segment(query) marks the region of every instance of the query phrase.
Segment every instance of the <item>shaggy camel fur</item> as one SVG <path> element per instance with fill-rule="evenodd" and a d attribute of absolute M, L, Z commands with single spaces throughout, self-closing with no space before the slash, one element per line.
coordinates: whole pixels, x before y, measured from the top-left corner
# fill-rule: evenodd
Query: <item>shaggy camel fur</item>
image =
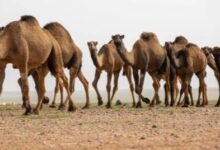
<path fill-rule="evenodd" d="M 219 88 L 219 97 L 217 102 L 215 106 L 218 107 L 220 106 L 220 48 L 218 47 L 214 47 L 213 49 L 209 47 L 203 47 L 202 49 L 207 58 L 208 62 L 208 64 L 212 69 L 214 72 L 214 74 L 217 80 Z"/>
<path fill-rule="evenodd" d="M 194 72 L 199 79 L 200 86 L 199 84 L 199 93 L 201 92 L 202 93 L 203 101 L 201 105 L 200 104 L 200 94 L 199 94 L 197 104 L 197 106 L 204 106 L 208 104 L 207 93 L 207 89 L 206 84 L 204 80 L 206 73 L 205 68 L 206 70 L 207 61 L 206 57 L 200 48 L 196 45 L 191 43 L 187 44 L 185 48 L 181 50 L 176 53 L 173 49 L 173 45 L 167 42 L 166 45 L 167 50 L 171 61 L 174 66 L 177 70 L 177 74 L 178 74 L 180 78 L 182 83 L 182 87 L 184 90 L 184 102 L 183 107 L 188 107 L 189 103 L 189 96 L 188 98 L 189 90 L 189 86 Z"/>
<path fill-rule="evenodd" d="M 169 71 L 170 73 L 169 66 L 169 60 L 167 56 L 166 50 L 161 46 L 157 37 L 154 33 L 150 32 L 143 32 L 141 35 L 139 40 L 137 40 L 133 46 L 133 50 L 130 52 L 127 51 L 124 45 L 123 41 L 124 35 L 119 35 L 119 34 L 112 36 L 112 38 L 116 46 L 117 50 L 118 53 L 127 65 L 131 65 L 133 69 L 133 74 L 135 82 L 135 90 L 136 92 L 139 96 L 139 100 L 136 106 L 138 109 L 138 107 L 142 107 L 141 102 L 140 96 L 142 92 L 144 81 L 145 75 L 147 71 L 153 79 L 153 85 L 155 92 L 153 99 L 150 105 L 150 106 L 154 106 L 155 100 L 159 100 L 159 95 L 158 93 L 160 85 L 160 76 L 164 76 L 164 78 L 166 82 L 167 83 L 165 87 L 166 89 L 165 93 L 169 93 Z M 169 104 L 169 94 L 165 94 L 168 96 L 165 99 L 165 105 L 168 106 Z M 140 71 L 140 80 L 139 77 L 139 69 Z"/>
<path fill-rule="evenodd" d="M 116 48 L 113 41 L 111 41 L 107 44 L 103 45 L 97 55 L 97 42 L 91 41 L 93 42 L 88 42 L 88 46 L 90 51 L 91 57 L 96 68 L 95 78 L 93 82 L 93 86 L 97 94 L 98 101 L 98 105 L 102 105 L 103 103 L 102 98 L 99 92 L 97 85 L 98 81 L 103 70 L 107 72 L 107 85 L 106 87 L 108 95 L 108 101 L 106 106 L 107 108 L 111 108 L 111 103 L 118 88 L 118 80 L 121 69 L 124 68 L 124 74 L 127 78 L 129 83 L 133 101 L 133 107 L 135 106 L 134 89 L 131 74 L 131 69 L 129 66 L 125 65 L 123 61 L 118 54 L 116 50 Z M 114 86 L 112 94 L 110 98 L 111 88 L 111 84 L 112 74 L 114 74 Z M 142 95 L 142 100 L 146 102 L 147 103 L 149 103 L 149 99 L 145 98 Z"/>
<path fill-rule="evenodd" d="M 170 86 L 171 102 L 171 106 L 173 106 L 175 104 L 179 91 L 177 83 L 178 83 L 179 78 L 176 70 L 172 63 L 170 65 Z M 183 36 L 177 36 L 173 42 L 171 43 L 169 44 L 171 44 L 173 48 L 172 50 L 176 53 L 184 48 L 188 44 L 188 40 Z M 192 89 L 191 85 L 188 86 L 191 100 L 191 105 L 194 105 L 192 93 Z M 182 86 L 180 93 L 179 99 L 177 105 L 178 107 L 181 103 L 181 101 L 182 95 L 184 91 L 183 87 Z M 166 49 L 166 44 L 165 47 Z M 180 81 L 181 83 L 181 80 Z"/>
<path fill-rule="evenodd" d="M 62 58 L 64 66 L 64 67 L 69 69 L 70 81 L 70 90 L 71 94 L 74 92 L 75 88 L 75 81 L 76 77 L 78 77 L 84 87 L 86 95 L 86 103 L 84 107 L 82 108 L 88 108 L 89 106 L 89 84 L 82 72 L 81 68 L 82 64 L 82 53 L 79 47 L 75 44 L 68 31 L 60 24 L 56 22 L 52 22 L 54 23 L 50 23 L 44 26 L 44 29 L 48 30 L 51 34 L 57 41 L 59 44 L 61 48 L 62 54 Z M 59 89 L 58 84 L 56 84 L 56 85 L 53 101 L 50 107 L 55 107 L 55 102 L 57 93 Z M 60 107 L 61 109 L 64 105 L 62 97 L 62 89 L 61 92 L 61 102 Z"/>
<path fill-rule="evenodd" d="M 61 53 L 59 45 L 49 32 L 42 29 L 39 25 L 38 21 L 32 16 L 22 16 L 20 20 L 12 22 L 7 25 L 3 31 L 0 36 L 0 47 L 1 51 L 0 54 L 0 74 L 1 81 L 0 86 L 1 88 L 4 80 L 5 68 L 7 63 L 12 63 L 13 67 L 19 69 L 20 74 L 21 78 L 19 80 L 21 87 L 22 94 L 23 100 L 23 104 L 26 110 L 24 114 L 26 115 L 30 114 L 32 109 L 30 104 L 29 97 L 28 75 L 31 71 L 36 69 L 38 76 L 39 85 L 38 86 L 39 92 L 37 105 L 34 110 L 34 113 L 38 114 L 41 105 L 44 98 L 45 91 L 44 80 L 46 72 L 48 66 L 53 75 L 58 79 L 63 82 L 65 87 L 67 91 L 69 103 L 69 111 L 72 111 L 76 109 L 75 105 L 71 99 L 67 79 L 62 68 L 63 64 L 62 62 Z"/>

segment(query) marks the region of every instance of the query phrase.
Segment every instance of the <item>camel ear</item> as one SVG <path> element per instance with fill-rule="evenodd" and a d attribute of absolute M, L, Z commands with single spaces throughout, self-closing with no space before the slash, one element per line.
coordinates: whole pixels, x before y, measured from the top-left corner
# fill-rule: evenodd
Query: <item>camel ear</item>
<path fill-rule="evenodd" d="M 113 34 L 112 36 L 112 40 L 114 40 L 115 36 Z"/>
<path fill-rule="evenodd" d="M 90 42 L 87 42 L 88 47 L 90 44 Z"/>
<path fill-rule="evenodd" d="M 121 39 L 125 39 L 123 38 L 126 36 L 122 35 L 120 37 Z"/>
<path fill-rule="evenodd" d="M 97 41 L 94 42 L 95 46 L 99 43 Z"/>

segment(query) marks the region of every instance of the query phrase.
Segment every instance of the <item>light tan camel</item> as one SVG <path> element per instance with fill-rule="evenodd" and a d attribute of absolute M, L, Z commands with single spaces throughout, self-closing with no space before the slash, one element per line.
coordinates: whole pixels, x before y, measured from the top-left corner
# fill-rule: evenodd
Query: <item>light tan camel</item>
<path fill-rule="evenodd" d="M 150 32 L 143 32 L 138 40 L 134 43 L 132 51 L 130 52 L 127 51 L 123 42 L 124 35 L 115 34 L 112 38 L 116 46 L 117 50 L 118 53 L 127 65 L 131 65 L 133 69 L 133 74 L 135 82 L 135 90 L 136 92 L 139 96 L 139 100 L 136 107 L 142 107 L 141 102 L 140 96 L 142 92 L 144 81 L 145 75 L 147 71 L 153 79 L 153 85 L 155 92 L 153 99 L 150 105 L 150 106 L 154 106 L 156 100 L 160 98 L 158 93 L 160 86 L 160 80 L 159 76 L 165 76 L 164 78 L 166 82 L 166 87 L 165 85 L 166 90 L 165 93 L 169 93 L 169 71 L 170 73 L 169 66 L 169 60 L 167 56 L 166 50 L 161 46 L 157 37 L 154 33 Z M 168 106 L 169 104 L 169 94 L 166 96 L 168 96 L 165 100 L 165 105 Z M 140 80 L 139 77 L 139 69 L 140 71 Z"/>
<path fill-rule="evenodd" d="M 204 80 L 206 73 L 205 68 L 206 70 L 207 61 L 206 57 L 200 48 L 196 45 L 191 43 L 187 44 L 185 48 L 175 53 L 173 49 L 172 44 L 168 43 L 166 43 L 166 47 L 171 61 L 177 70 L 177 74 L 178 74 L 180 78 L 182 83 L 182 87 L 184 90 L 184 102 L 183 107 L 188 107 L 189 103 L 189 96 L 188 98 L 189 90 L 188 86 L 189 87 L 193 73 L 195 73 L 199 80 L 200 85 L 199 86 L 199 93 L 201 92 L 202 93 L 203 101 L 201 105 L 200 104 L 200 94 L 199 94 L 197 104 L 197 106 L 204 106 L 208 104 L 207 93 L 207 89 L 206 84 Z"/>
<path fill-rule="evenodd" d="M 28 74 L 30 72 L 35 69 L 38 75 L 39 84 L 38 86 L 39 92 L 38 101 L 37 105 L 34 110 L 34 113 L 38 114 L 41 105 L 44 98 L 45 91 L 44 80 L 46 71 L 48 66 L 51 72 L 57 79 L 62 80 L 67 91 L 68 98 L 69 102 L 69 106 L 68 110 L 71 111 L 75 110 L 76 108 L 70 96 L 70 94 L 67 79 L 64 73 L 62 68 L 63 66 L 60 48 L 58 44 L 48 31 L 42 29 L 39 25 L 38 21 L 32 16 L 22 16 L 20 20 L 12 22 L 7 25 L 3 31 L 0 36 L 0 50 L 1 48 L 0 57 L 0 68 L 1 76 L 0 74 L 1 81 L 0 85 L 2 88 L 4 77 L 5 67 L 7 63 L 12 63 L 13 67 L 19 69 L 20 75 L 21 76 L 20 81 L 21 88 L 23 100 L 23 104 L 26 110 L 24 114 L 27 115 L 31 113 L 31 107 L 29 97 Z"/>
<path fill-rule="evenodd" d="M 92 41 L 87 43 L 90 51 L 91 57 L 96 68 L 95 78 L 93 82 L 93 86 L 97 94 L 98 101 L 98 105 L 102 105 L 103 103 L 102 98 L 99 92 L 97 85 L 98 81 L 103 70 L 107 72 L 107 85 L 106 87 L 108 95 L 108 101 L 106 106 L 107 108 L 111 108 L 111 103 L 118 88 L 118 80 L 121 69 L 124 68 L 124 73 L 123 73 L 127 78 L 129 83 L 133 101 L 133 107 L 136 105 L 134 95 L 134 89 L 131 74 L 131 69 L 129 66 L 125 65 L 123 61 L 118 54 L 116 50 L 116 48 L 113 41 L 111 41 L 107 44 L 104 44 L 101 48 L 97 55 L 97 42 Z M 114 73 L 114 86 L 112 95 L 110 97 L 111 89 L 111 82 L 112 76 Z M 145 98 L 142 95 L 142 100 L 146 102 L 147 103 L 149 103 L 149 99 Z"/>
<path fill-rule="evenodd" d="M 44 30 L 45 29 L 50 32 L 52 36 L 56 39 L 59 44 L 61 48 L 64 67 L 69 69 L 70 81 L 70 90 L 71 94 L 74 92 L 75 88 L 75 80 L 77 76 L 83 85 L 86 93 L 86 103 L 84 107 L 82 108 L 88 108 L 89 106 L 89 84 L 82 72 L 81 68 L 82 64 L 82 53 L 80 49 L 74 42 L 69 33 L 62 25 L 57 22 L 53 22 L 44 26 Z M 54 97 L 51 105 L 49 106 L 52 107 L 56 107 L 55 104 L 56 96 L 59 89 L 59 87 L 57 83 L 56 86 L 54 93 Z M 64 106 L 62 92 L 62 88 L 61 91 L 61 103 L 59 107 L 61 110 L 63 106 Z"/>
<path fill-rule="evenodd" d="M 175 104 L 179 91 L 177 83 L 178 83 L 178 80 L 180 80 L 181 83 L 180 77 L 179 79 L 178 75 L 178 74 L 175 68 L 171 62 L 170 67 L 170 86 L 171 102 L 171 106 L 173 106 Z M 183 36 L 177 36 L 173 42 L 170 42 L 173 48 L 171 49 L 176 53 L 183 49 L 188 44 L 188 40 Z M 191 100 L 191 105 L 194 105 L 192 93 L 192 89 L 191 85 L 188 86 Z M 179 99 L 177 105 L 178 107 L 181 103 L 181 101 L 182 95 L 184 90 L 182 86 L 180 93 Z M 166 49 L 166 44 L 165 47 Z"/>
<path fill-rule="evenodd" d="M 207 58 L 208 64 L 212 69 L 214 72 L 214 74 L 217 80 L 219 88 L 219 97 L 217 102 L 215 106 L 218 107 L 220 106 L 220 48 L 218 47 L 211 48 L 209 47 L 203 47 L 202 49 Z"/>

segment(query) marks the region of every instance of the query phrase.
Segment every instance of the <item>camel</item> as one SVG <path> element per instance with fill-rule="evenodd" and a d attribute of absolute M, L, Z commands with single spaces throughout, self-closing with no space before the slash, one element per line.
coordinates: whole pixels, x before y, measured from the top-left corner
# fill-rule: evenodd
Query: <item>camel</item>
<path fill-rule="evenodd" d="M 38 83 L 38 102 L 34 110 L 34 114 L 39 114 L 39 110 L 43 101 L 45 92 L 44 79 L 46 74 L 49 66 L 50 71 L 59 81 L 59 85 L 62 81 L 67 92 L 69 108 L 67 109 L 70 111 L 76 110 L 76 107 L 73 102 L 70 96 L 69 86 L 65 75 L 62 68 L 63 65 L 61 55 L 61 51 L 59 45 L 55 39 L 51 35 L 48 31 L 42 29 L 39 24 L 35 17 L 31 16 L 22 16 L 19 21 L 14 21 L 8 24 L 0 35 L 0 47 L 1 51 L 0 56 L 0 73 L 1 71 L 0 80 L 0 88 L 2 91 L 2 85 L 4 80 L 5 72 L 5 68 L 8 63 L 12 64 L 14 68 L 19 69 L 20 75 L 21 76 L 19 80 L 21 87 L 22 96 L 23 100 L 23 105 L 25 108 L 24 116 L 32 113 L 32 109 L 30 104 L 28 79 L 28 74 L 35 69 L 38 76 L 39 85 Z"/>
<path fill-rule="evenodd" d="M 188 107 L 189 103 L 189 96 L 188 98 L 189 90 L 188 86 L 189 87 L 193 74 L 195 73 L 199 80 L 199 94 L 196 106 L 203 106 L 208 105 L 207 92 L 207 87 L 205 82 L 204 79 L 206 75 L 206 71 L 205 71 L 207 63 L 207 60 L 205 55 L 202 51 L 197 45 L 190 43 L 189 43 L 181 50 L 177 52 L 175 52 L 172 44 L 167 42 L 166 45 L 165 43 L 167 49 L 169 58 L 170 58 L 171 62 L 174 66 L 175 67 L 180 78 L 182 83 L 182 89 L 184 89 L 184 102 L 183 107 Z M 202 93 L 202 96 L 203 100 L 201 105 L 200 103 L 200 93 Z"/>
<path fill-rule="evenodd" d="M 111 103 L 118 88 L 118 80 L 121 69 L 124 68 L 124 70 L 123 74 L 127 77 L 130 87 L 131 95 L 132 95 L 133 105 L 131 106 L 135 107 L 136 104 L 134 94 L 134 88 L 131 75 L 131 69 L 129 66 L 125 65 L 123 61 L 118 54 L 116 50 L 116 48 L 113 41 L 111 41 L 107 44 L 102 45 L 97 55 L 97 47 L 98 42 L 94 41 L 92 41 L 87 43 L 89 48 L 92 60 L 96 68 L 95 76 L 94 80 L 92 84 L 96 92 L 98 101 L 98 105 L 102 105 L 103 103 L 102 98 L 99 92 L 97 85 L 99 79 L 102 72 L 102 71 L 106 71 L 107 73 L 107 83 L 106 87 L 108 96 L 108 101 L 106 106 L 107 108 L 111 108 Z M 111 82 L 112 76 L 114 73 L 114 86 L 113 91 L 111 96 L 110 97 L 111 89 Z M 149 98 L 144 98 L 141 94 L 141 97 L 144 102 L 149 103 Z"/>
<path fill-rule="evenodd" d="M 84 107 L 82 108 L 88 108 L 89 106 L 89 89 L 88 82 L 84 76 L 81 69 L 82 63 L 82 53 L 79 47 L 76 45 L 68 32 L 60 23 L 56 22 L 52 22 L 44 26 L 44 30 L 45 29 L 51 33 L 51 34 L 56 40 L 59 44 L 61 48 L 62 56 L 63 63 L 64 67 L 69 69 L 70 81 L 69 86 L 70 84 L 70 92 L 71 94 L 74 92 L 75 82 L 77 76 L 83 85 L 86 93 L 86 103 Z M 56 107 L 55 102 L 57 93 L 60 88 L 58 83 L 56 83 L 56 86 L 54 92 L 54 97 L 51 105 L 49 106 L 52 107 Z M 63 109 L 64 105 L 63 100 L 62 88 L 61 90 L 61 103 L 59 107 L 59 109 Z"/>
<path fill-rule="evenodd" d="M 150 104 L 151 107 L 154 106 L 156 100 L 160 99 L 159 98 L 160 78 L 162 75 L 166 82 L 165 91 L 166 89 L 165 93 L 169 93 L 169 89 L 170 88 L 169 81 L 169 60 L 167 56 L 166 50 L 161 46 L 157 37 L 154 33 L 150 32 L 143 32 L 140 36 L 140 38 L 134 43 L 133 48 L 131 52 L 130 51 L 129 53 L 125 47 L 123 40 L 125 35 L 121 35 L 117 34 L 112 36 L 112 40 L 113 40 L 116 46 L 117 51 L 120 56 L 125 63 L 126 64 L 132 66 L 133 70 L 133 75 L 135 82 L 135 90 L 138 95 L 139 99 L 137 104 L 136 107 L 138 108 L 142 107 L 140 96 L 142 92 L 144 81 L 145 75 L 147 71 L 153 79 L 153 85 L 155 93 L 153 99 Z M 169 94 L 168 94 L 166 98 L 165 99 L 165 105 L 168 106 L 169 104 Z M 139 70 L 140 72 L 140 80 L 139 77 Z"/>
<path fill-rule="evenodd" d="M 175 104 L 179 91 L 177 83 L 178 83 L 179 78 L 176 70 L 172 63 L 170 65 L 170 88 L 171 102 L 171 106 L 173 106 Z M 188 40 L 183 36 L 177 36 L 173 42 L 170 42 L 170 44 L 171 44 L 173 48 L 172 50 L 176 53 L 184 48 L 188 44 Z M 191 85 L 188 86 L 189 90 L 191 102 L 191 105 L 195 105 L 194 104 L 192 93 L 192 89 Z M 177 105 L 178 107 L 181 103 L 181 101 L 182 95 L 184 91 L 183 87 L 182 86 L 180 93 L 179 99 Z M 165 47 L 166 49 L 166 44 Z"/>
<path fill-rule="evenodd" d="M 218 47 L 214 47 L 213 49 L 209 47 L 206 46 L 206 47 L 201 48 L 206 56 L 207 58 L 208 64 L 210 68 L 214 71 L 214 74 L 217 80 L 219 87 L 219 95 L 220 93 L 220 66 L 219 68 L 220 64 L 220 48 Z M 218 107 L 220 106 L 220 94 L 217 102 L 215 106 Z"/>

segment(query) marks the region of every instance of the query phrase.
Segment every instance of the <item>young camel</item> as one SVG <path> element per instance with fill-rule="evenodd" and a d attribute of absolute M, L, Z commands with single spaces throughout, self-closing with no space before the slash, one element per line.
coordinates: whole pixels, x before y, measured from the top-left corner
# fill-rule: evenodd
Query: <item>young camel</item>
<path fill-rule="evenodd" d="M 136 104 L 134 96 L 134 90 L 133 83 L 131 77 L 131 69 L 129 66 L 125 65 L 123 61 L 117 53 L 116 48 L 113 41 L 110 41 L 109 43 L 102 46 L 97 55 L 97 42 L 92 41 L 87 43 L 90 51 L 91 57 L 93 62 L 96 67 L 95 77 L 93 83 L 92 83 L 95 90 L 97 94 L 98 101 L 98 105 L 102 105 L 103 103 L 102 98 L 99 92 L 97 85 L 98 81 L 103 70 L 107 72 L 107 86 L 106 86 L 108 97 L 108 101 L 106 106 L 107 108 L 111 108 L 111 103 L 118 88 L 118 80 L 121 69 L 124 68 L 124 73 L 123 73 L 127 78 L 129 83 L 133 101 L 133 106 L 134 108 Z M 114 86 L 113 91 L 111 96 L 110 97 L 111 88 L 111 84 L 112 74 L 114 74 Z M 149 103 L 149 99 L 142 96 L 141 97 L 144 102 Z"/>
<path fill-rule="evenodd" d="M 214 74 L 217 80 L 219 88 L 219 97 L 217 102 L 215 106 L 218 107 L 220 106 L 220 48 L 218 47 L 214 47 L 213 49 L 209 47 L 203 47 L 202 49 L 207 58 L 208 64 L 211 69 L 212 67 L 212 69 L 214 72 Z"/>
<path fill-rule="evenodd" d="M 13 67 L 19 69 L 20 75 L 21 76 L 20 80 L 21 89 L 23 100 L 23 105 L 25 108 L 25 115 L 31 114 L 31 107 L 29 97 L 28 75 L 32 70 L 36 70 L 38 77 L 39 84 L 38 86 L 39 92 L 37 105 L 34 110 L 34 113 L 38 114 L 41 105 L 44 98 L 45 91 L 44 80 L 47 70 L 48 65 L 51 72 L 58 80 L 63 82 L 65 87 L 67 91 L 69 106 L 69 111 L 75 110 L 76 108 L 70 96 L 67 79 L 63 71 L 62 66 L 63 66 L 62 62 L 61 53 L 59 45 L 49 32 L 43 30 L 39 25 L 38 21 L 32 16 L 22 16 L 19 21 L 14 21 L 8 24 L 0 35 L 0 50 L 1 48 L 0 56 L 0 84 L 1 90 L 5 75 L 5 68 L 8 63 L 12 63 Z"/>
<path fill-rule="evenodd" d="M 206 57 L 200 48 L 196 45 L 191 43 L 187 44 L 185 48 L 175 53 L 171 44 L 170 43 L 166 43 L 166 47 L 171 61 L 177 70 L 177 72 L 181 80 L 182 84 L 182 89 L 184 89 L 184 102 L 183 107 L 188 107 L 189 103 L 189 96 L 188 98 L 189 90 L 188 86 L 189 87 L 193 73 L 195 73 L 199 80 L 200 85 L 199 86 L 199 93 L 201 92 L 202 94 L 203 100 L 201 105 L 200 104 L 200 94 L 199 94 L 197 103 L 196 105 L 198 106 L 204 106 L 208 104 L 207 93 L 207 89 L 206 84 L 204 80 L 206 73 L 205 68 L 206 70 L 207 61 Z"/>
<path fill-rule="evenodd" d="M 170 67 L 170 87 L 171 101 L 171 105 L 172 107 L 175 103 L 178 96 L 179 91 L 178 86 L 177 84 L 179 79 L 178 74 L 173 64 L 171 62 Z M 173 42 L 170 42 L 173 48 L 171 49 L 176 53 L 183 49 L 188 44 L 188 40 L 183 36 L 177 36 Z M 188 86 L 191 100 L 191 105 L 194 105 L 192 93 L 192 89 L 191 85 Z M 184 90 L 182 86 L 180 93 L 179 99 L 177 105 L 178 107 L 181 103 L 181 100 L 183 92 Z M 165 44 L 165 47 L 167 50 L 166 46 Z"/>
<path fill-rule="evenodd" d="M 166 82 L 165 91 L 165 93 L 169 93 L 169 71 L 170 73 L 169 66 L 169 60 L 166 53 L 166 50 L 161 46 L 157 37 L 154 33 L 150 32 L 143 32 L 141 35 L 139 40 L 137 40 L 133 46 L 133 50 L 130 52 L 127 51 L 123 42 L 124 35 L 115 34 L 112 38 L 116 46 L 118 54 L 119 54 L 126 64 L 132 66 L 133 70 L 133 74 L 135 82 L 135 90 L 139 97 L 139 98 L 138 102 L 136 106 L 137 108 L 142 107 L 141 102 L 140 96 L 142 92 L 144 81 L 145 75 L 147 71 L 153 79 L 153 85 L 155 92 L 152 102 L 151 101 L 150 106 L 154 106 L 156 100 L 160 99 L 159 98 L 159 94 L 160 80 L 159 76 L 163 75 Z M 169 104 L 169 94 L 165 94 L 168 96 L 165 99 L 165 105 L 168 106 Z M 139 69 L 140 71 L 140 80 L 139 77 Z"/>
<path fill-rule="evenodd" d="M 79 47 L 75 44 L 68 31 L 60 24 L 56 22 L 52 22 L 44 26 L 44 30 L 45 29 L 50 32 L 52 36 L 56 39 L 59 44 L 61 48 L 62 54 L 62 58 L 64 66 L 64 67 L 69 69 L 70 81 L 70 91 L 71 95 L 74 91 L 75 89 L 75 81 L 76 77 L 78 77 L 84 87 L 86 95 L 86 103 L 84 107 L 82 108 L 88 108 L 89 106 L 89 87 L 88 82 L 83 74 L 81 69 L 82 63 L 82 53 Z M 56 96 L 59 89 L 58 84 L 55 85 L 57 85 L 55 89 L 54 97 L 51 105 L 49 106 L 52 107 L 56 107 L 55 104 Z M 61 103 L 59 107 L 60 108 L 62 108 L 64 105 L 62 98 L 62 89 L 61 91 Z"/>

